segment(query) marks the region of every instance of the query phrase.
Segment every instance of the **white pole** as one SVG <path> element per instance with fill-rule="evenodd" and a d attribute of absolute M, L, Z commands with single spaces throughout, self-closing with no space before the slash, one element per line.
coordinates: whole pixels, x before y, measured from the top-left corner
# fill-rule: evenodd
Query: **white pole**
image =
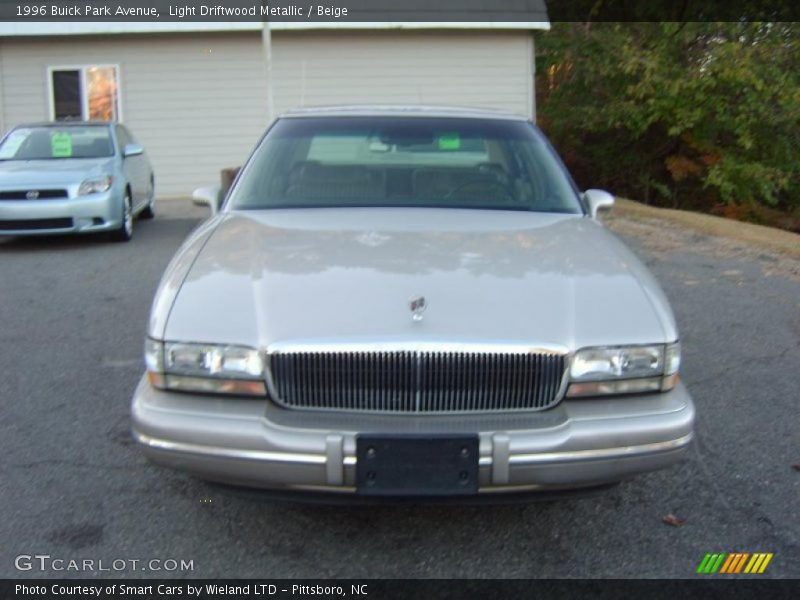
<path fill-rule="evenodd" d="M 265 71 L 265 79 L 267 95 L 266 97 L 267 119 L 267 125 L 271 124 L 274 118 L 274 100 L 273 91 L 272 68 L 272 46 L 270 24 L 268 19 L 264 19 L 262 27 L 262 47 L 264 59 Z"/>

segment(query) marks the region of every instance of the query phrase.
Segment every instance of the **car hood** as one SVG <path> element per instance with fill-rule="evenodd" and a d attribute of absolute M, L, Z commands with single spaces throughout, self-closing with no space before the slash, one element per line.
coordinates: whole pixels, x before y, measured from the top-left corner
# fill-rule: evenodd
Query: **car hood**
<path fill-rule="evenodd" d="M 151 324 L 151 335 L 169 340 L 240 344 L 263 348 L 277 342 L 386 341 L 505 342 L 560 345 L 572 350 L 582 346 L 673 341 L 677 336 L 673 316 L 659 286 L 635 256 L 598 222 L 582 216 L 519 212 L 446 209 L 339 209 L 240 211 L 223 214 L 200 235 L 191 240 L 174 262 L 184 268 L 172 268 L 162 283 L 160 294 Z M 427 304 L 422 321 L 413 321 L 409 301 L 423 295 Z"/>
<path fill-rule="evenodd" d="M 92 159 L 61 159 L 24 161 L 20 160 L 0 160 L 0 189 L 35 189 L 47 187 L 78 185 L 87 178 L 110 173 L 113 165 L 113 157 Z"/>

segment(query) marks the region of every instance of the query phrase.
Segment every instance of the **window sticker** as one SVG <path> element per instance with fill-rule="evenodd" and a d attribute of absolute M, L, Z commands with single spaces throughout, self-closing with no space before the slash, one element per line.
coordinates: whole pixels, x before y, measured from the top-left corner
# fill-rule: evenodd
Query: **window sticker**
<path fill-rule="evenodd" d="M 65 132 L 57 132 L 52 135 L 51 142 L 51 153 L 54 158 L 58 158 L 71 157 L 73 152 L 72 147 L 72 138 L 70 134 Z"/>
<path fill-rule="evenodd" d="M 460 149 L 461 143 L 459 134 L 455 132 L 451 132 L 449 133 L 443 133 L 439 135 L 438 140 L 438 146 L 439 150 L 456 150 Z"/>

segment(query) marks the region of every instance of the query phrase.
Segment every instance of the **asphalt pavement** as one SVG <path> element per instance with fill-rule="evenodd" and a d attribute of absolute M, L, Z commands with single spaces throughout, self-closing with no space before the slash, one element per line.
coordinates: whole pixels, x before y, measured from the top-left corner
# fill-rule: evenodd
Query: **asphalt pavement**
<path fill-rule="evenodd" d="M 501 506 L 324 506 L 276 502 L 251 495 L 243 496 L 148 463 L 131 442 L 128 411 L 132 392 L 143 370 L 142 345 L 151 299 L 163 270 L 176 248 L 206 212 L 183 201 L 164 201 L 156 220 L 137 222 L 132 243 L 118 244 L 87 238 L 0 239 L 0 577 L 473 577 L 693 577 L 706 552 L 769 552 L 775 555 L 763 577 L 800 577 L 800 432 L 800 278 L 781 268 L 783 256 L 718 244 L 707 236 L 685 233 L 660 245 L 657 225 L 651 233 L 624 219 L 612 224 L 654 271 L 672 302 L 683 338 L 683 377 L 697 404 L 697 440 L 684 464 L 625 482 L 599 496 Z M 80 570 L 84 560 L 93 560 L 91 569 Z"/>

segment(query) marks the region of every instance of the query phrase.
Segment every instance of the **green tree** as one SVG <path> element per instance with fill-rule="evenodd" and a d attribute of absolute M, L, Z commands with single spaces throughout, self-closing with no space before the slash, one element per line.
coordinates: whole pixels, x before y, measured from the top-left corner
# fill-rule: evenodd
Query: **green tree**
<path fill-rule="evenodd" d="M 539 37 L 537 46 L 537 84 L 539 121 L 583 186 L 596 185 L 649 202 L 706 210 L 720 203 L 749 206 L 760 203 L 784 209 L 800 208 L 800 26 L 796 23 L 671 23 L 557 23 L 549 33 Z"/>

